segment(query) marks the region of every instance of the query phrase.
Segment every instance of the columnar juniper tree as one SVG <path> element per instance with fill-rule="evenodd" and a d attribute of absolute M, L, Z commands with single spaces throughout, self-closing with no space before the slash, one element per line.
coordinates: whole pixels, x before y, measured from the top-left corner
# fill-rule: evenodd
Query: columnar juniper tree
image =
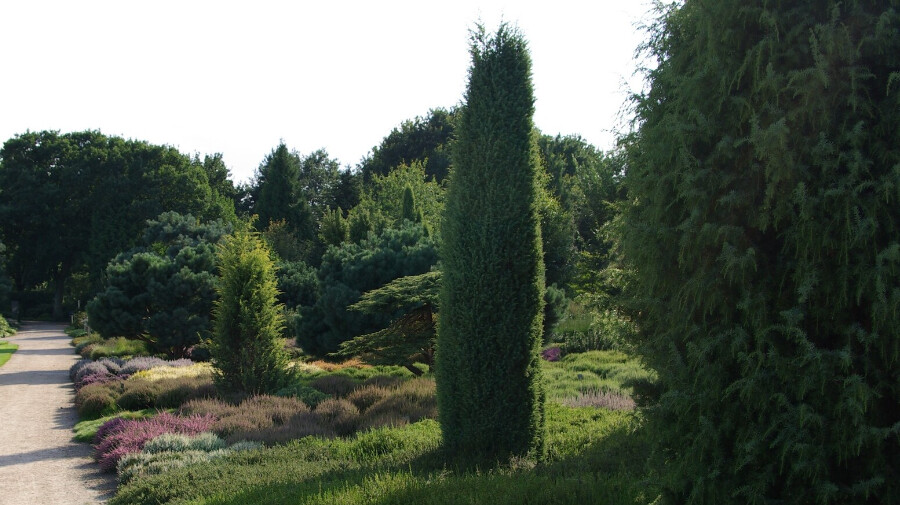
<path fill-rule="evenodd" d="M 537 166 L 533 122 L 534 101 L 531 80 L 531 62 L 525 39 L 516 31 L 504 25 L 490 39 L 481 28 L 473 33 L 468 90 L 457 133 L 453 167 L 442 231 L 443 282 L 436 361 L 439 409 L 445 447 L 452 453 L 490 459 L 541 454 L 544 438 L 544 401 L 538 353 L 541 338 L 544 280 L 537 200 Z"/>
<path fill-rule="evenodd" d="M 220 387 L 225 390 L 252 393 L 270 393 L 282 386 L 285 378 L 287 359 L 280 340 L 284 324 L 282 307 L 277 302 L 277 291 L 274 264 L 265 243 L 254 233 L 243 229 L 224 239 L 219 247 L 218 260 L 221 277 L 218 290 L 219 296 L 214 308 L 214 328 L 211 350 L 214 363 L 219 372 L 217 379 Z"/>
<path fill-rule="evenodd" d="M 900 5 L 896 2 L 844 0 L 810 1 L 687 0 L 664 12 L 651 34 L 649 49 L 659 64 L 649 75 L 651 87 L 636 103 L 640 127 L 634 136 L 626 178 L 631 204 L 626 216 L 623 246 L 635 274 L 633 286 L 640 329 L 637 346 L 659 375 L 661 393 L 647 412 L 659 433 L 663 494 L 675 503 L 827 504 L 831 503 L 900 503 L 900 141 Z"/>

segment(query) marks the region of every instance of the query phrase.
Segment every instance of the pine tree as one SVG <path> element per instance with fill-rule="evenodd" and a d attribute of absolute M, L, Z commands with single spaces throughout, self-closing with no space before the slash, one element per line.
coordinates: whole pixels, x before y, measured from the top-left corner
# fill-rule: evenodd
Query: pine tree
<path fill-rule="evenodd" d="M 282 386 L 286 377 L 287 358 L 280 340 L 284 324 L 282 307 L 277 301 L 277 287 L 273 261 L 265 244 L 255 233 L 243 229 L 224 239 L 219 248 L 218 261 L 221 277 L 218 288 L 219 296 L 214 309 L 214 328 L 211 351 L 214 364 L 218 370 L 217 382 L 223 390 L 255 394 L 273 392 Z"/>
<path fill-rule="evenodd" d="M 263 229 L 267 228 L 272 221 L 286 220 L 295 230 L 299 225 L 295 208 L 298 198 L 298 181 L 300 170 L 300 161 L 297 155 L 290 152 L 284 143 L 280 143 L 266 158 L 260 166 L 257 174 L 255 202 L 253 210 L 259 217 L 258 225 Z"/>
<path fill-rule="evenodd" d="M 533 122 L 534 101 L 531 80 L 531 62 L 526 42 L 518 32 L 504 25 L 490 39 L 482 28 L 472 35 L 470 78 L 460 121 L 442 231 L 443 280 L 436 360 L 439 410 L 445 448 L 455 454 L 490 460 L 512 456 L 539 456 L 544 446 L 544 401 L 538 353 L 541 338 L 544 280 L 537 200 L 538 173 Z"/>
<path fill-rule="evenodd" d="M 648 419 L 659 440 L 659 480 L 670 503 L 765 504 L 900 503 L 900 181 L 900 13 L 897 2 L 846 0 L 777 2 L 729 0 L 706 2 L 687 0 L 661 13 L 647 48 L 659 63 L 649 74 L 650 89 L 636 101 L 639 127 L 631 140 L 626 180 L 631 204 L 625 216 L 623 250 L 633 275 L 631 304 L 640 327 L 637 344 L 647 363 L 659 373 L 659 395 L 646 397 Z"/>

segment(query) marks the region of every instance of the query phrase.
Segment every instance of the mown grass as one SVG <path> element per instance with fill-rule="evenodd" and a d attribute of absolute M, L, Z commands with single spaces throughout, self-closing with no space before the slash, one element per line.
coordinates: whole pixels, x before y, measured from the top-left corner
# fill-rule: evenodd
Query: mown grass
<path fill-rule="evenodd" d="M 309 437 L 281 446 L 233 454 L 201 465 L 193 465 L 137 480 L 122 487 L 109 505 L 178 503 L 230 505 L 272 503 L 385 504 L 416 503 L 436 504 L 477 503 L 517 504 L 522 503 L 632 503 L 649 501 L 648 489 L 643 480 L 643 468 L 648 446 L 636 416 L 632 413 L 586 408 L 571 408 L 548 404 L 548 450 L 545 460 L 537 464 L 524 461 L 503 462 L 491 468 L 464 469 L 447 465 L 440 449 L 440 428 L 436 421 L 428 420 L 398 428 L 384 428 L 362 433 L 351 439 L 325 439 Z"/>
<path fill-rule="evenodd" d="M 18 345 L 3 341 L 0 341 L 0 366 L 6 363 L 10 358 L 13 353 L 18 349 Z"/>

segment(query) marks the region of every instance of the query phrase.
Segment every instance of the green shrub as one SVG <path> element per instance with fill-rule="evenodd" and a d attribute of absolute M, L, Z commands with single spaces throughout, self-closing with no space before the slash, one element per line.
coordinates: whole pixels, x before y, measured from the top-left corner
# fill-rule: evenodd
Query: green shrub
<path fill-rule="evenodd" d="M 188 401 L 199 398 L 210 398 L 216 396 L 216 389 L 212 377 L 178 377 L 180 378 L 163 379 L 159 380 L 154 383 L 158 392 L 155 403 L 156 407 L 162 409 L 177 408 Z"/>
<path fill-rule="evenodd" d="M 390 395 L 390 388 L 373 384 L 368 385 L 363 385 L 351 392 L 346 398 L 358 408 L 362 412 L 378 401 Z"/>
<path fill-rule="evenodd" d="M 302 384 L 296 383 L 281 389 L 275 393 L 276 396 L 285 397 L 291 397 L 298 398 L 311 408 L 315 408 L 319 403 L 331 397 L 331 396 L 312 387 Z"/>
<path fill-rule="evenodd" d="M 437 418 L 437 400 L 435 394 L 435 383 L 433 379 L 427 378 L 419 378 L 402 383 L 394 389 L 389 391 L 388 395 L 376 401 L 368 408 L 364 412 L 360 421 L 360 429 L 368 429 L 389 426 L 400 426 L 426 419 L 432 419 Z"/>
<path fill-rule="evenodd" d="M 160 389 L 157 383 L 141 380 L 132 380 L 130 379 L 123 382 L 123 391 L 116 401 L 119 408 L 123 410 L 130 410 L 132 411 L 145 409 L 156 406 L 157 397 L 160 395 Z"/>
<path fill-rule="evenodd" d="M 343 397 L 347 395 L 356 388 L 360 383 L 344 375 L 328 375 L 316 378 L 310 383 L 310 386 L 328 395 L 336 397 Z"/>
<path fill-rule="evenodd" d="M 198 435 L 189 435 L 174 433 L 167 433 L 154 438 L 144 444 L 142 451 L 144 453 L 158 453 L 168 451 L 173 452 L 196 451 L 212 452 L 226 447 L 225 441 L 212 433 L 202 433 Z"/>
<path fill-rule="evenodd" d="M 97 360 L 106 357 L 128 357 L 146 355 L 150 354 L 147 344 L 142 341 L 128 339 L 124 337 L 117 337 L 104 340 L 98 336 L 84 341 L 86 345 L 80 344 L 76 345 L 76 350 L 82 357 Z M 92 337 L 96 335 L 92 333 Z"/>
<path fill-rule="evenodd" d="M 1 338 L 13 335 L 17 332 L 16 331 L 1 314 L 0 316 L 0 338 Z"/>
<path fill-rule="evenodd" d="M 100 335 L 95 333 L 87 334 L 72 339 L 71 343 L 75 348 L 75 352 L 83 357 L 87 357 L 82 354 L 85 347 L 92 344 L 97 344 L 104 341 L 104 340 Z"/>
<path fill-rule="evenodd" d="M 81 388 L 75 395 L 75 405 L 80 419 L 94 419 L 114 412 L 117 408 L 117 402 L 119 385 L 97 384 L 93 384 Z"/>
<path fill-rule="evenodd" d="M 321 402 L 316 408 L 315 413 L 321 416 L 326 423 L 328 423 L 339 436 L 346 436 L 352 434 L 356 429 L 359 423 L 359 409 L 352 403 L 345 399 L 339 398 L 333 398 Z"/>

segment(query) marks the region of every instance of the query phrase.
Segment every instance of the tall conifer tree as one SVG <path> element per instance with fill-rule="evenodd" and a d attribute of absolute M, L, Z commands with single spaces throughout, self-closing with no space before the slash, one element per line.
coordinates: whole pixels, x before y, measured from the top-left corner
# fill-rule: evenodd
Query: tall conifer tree
<path fill-rule="evenodd" d="M 632 203 L 625 217 L 624 251 L 634 272 L 633 303 L 641 328 L 637 343 L 648 364 L 659 372 L 661 394 L 649 401 L 648 417 L 660 440 L 660 472 L 664 495 L 670 503 L 815 504 L 900 502 L 900 147 L 900 5 L 895 1 L 685 1 L 662 13 L 650 36 L 649 51 L 659 64 L 649 74 L 650 88 L 637 102 L 639 126 L 632 141 L 626 181 Z"/>
<path fill-rule="evenodd" d="M 457 139 L 442 231 L 443 281 L 436 366 L 440 417 L 445 447 L 453 453 L 487 459 L 503 458 L 513 455 L 539 455 L 544 445 L 544 401 L 538 353 L 541 337 L 544 279 L 537 199 L 537 163 L 533 122 L 534 101 L 531 80 L 531 61 L 526 42 L 518 32 L 504 25 L 491 38 L 481 28 L 472 34 L 471 65 L 465 105 L 457 131 Z"/>

